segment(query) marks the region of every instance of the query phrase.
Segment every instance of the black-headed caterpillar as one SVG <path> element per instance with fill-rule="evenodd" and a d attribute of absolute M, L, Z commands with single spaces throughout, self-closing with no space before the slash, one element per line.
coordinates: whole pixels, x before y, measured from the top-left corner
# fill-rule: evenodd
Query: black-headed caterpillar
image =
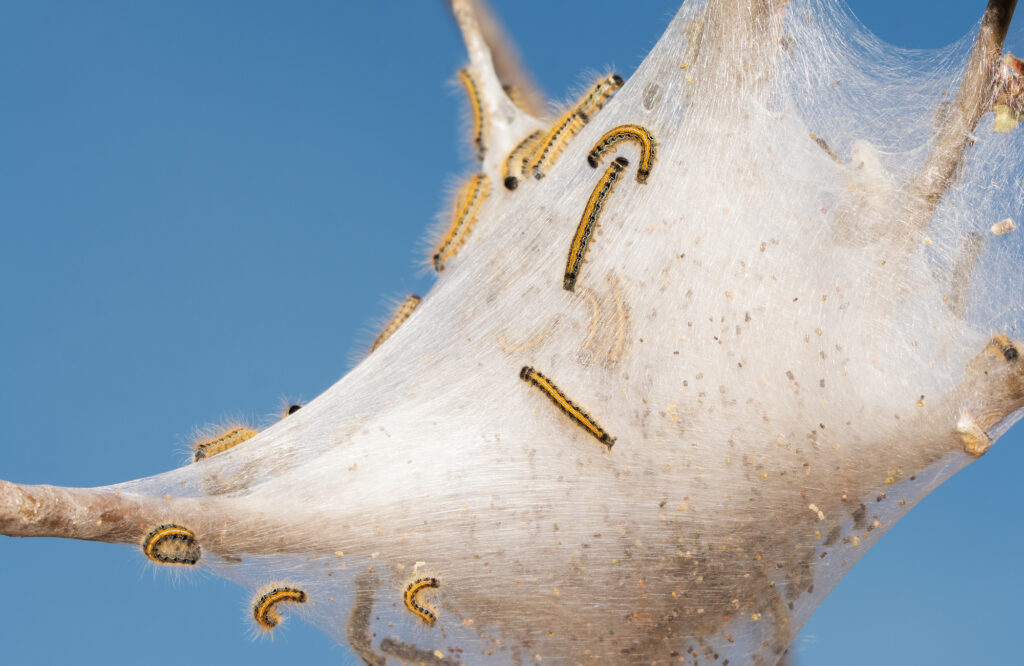
<path fill-rule="evenodd" d="M 433 257 L 433 263 L 435 270 L 439 272 L 443 271 L 446 264 L 457 252 L 470 233 L 477 219 L 478 214 L 489 192 L 490 182 L 488 177 L 481 172 L 471 177 L 460 190 L 455 202 L 452 223 Z"/>
<path fill-rule="evenodd" d="M 202 439 L 194 444 L 193 462 L 197 462 L 206 458 L 216 455 L 236 446 L 258 434 L 256 430 L 243 426 L 228 427 L 214 436 Z"/>
<path fill-rule="evenodd" d="M 431 588 L 440 588 L 440 583 L 435 577 L 422 577 L 411 582 L 405 589 L 402 597 L 407 608 L 429 626 L 433 626 L 437 619 L 436 611 L 433 608 L 419 601 L 419 595 L 424 589 Z"/>
<path fill-rule="evenodd" d="M 379 347 L 392 335 L 396 332 L 401 325 L 405 322 L 422 300 L 418 295 L 409 295 L 396 307 L 394 312 L 384 328 L 374 341 L 370 350 L 371 353 Z"/>
<path fill-rule="evenodd" d="M 520 373 L 520 378 L 539 389 L 567 415 L 610 449 L 615 441 L 600 425 L 583 410 L 571 401 L 559 388 L 540 372 L 529 366 L 524 366 Z"/>
<path fill-rule="evenodd" d="M 280 584 L 273 584 L 266 586 L 256 593 L 253 603 L 253 617 L 260 630 L 271 631 L 281 623 L 282 616 L 275 606 L 279 603 L 284 602 L 297 603 L 301 604 L 307 602 L 307 596 L 304 591 L 292 586 Z"/>
<path fill-rule="evenodd" d="M 504 161 L 502 175 L 503 185 L 510 190 L 515 190 L 518 186 L 518 182 L 527 172 L 529 161 L 536 146 L 545 135 L 544 130 L 536 130 L 523 139 L 509 154 Z"/>
<path fill-rule="evenodd" d="M 637 170 L 636 179 L 637 183 L 646 183 L 652 168 L 655 157 L 655 142 L 649 131 L 638 125 L 621 125 L 605 133 L 596 144 L 588 155 L 587 159 L 590 166 L 596 168 L 600 162 L 603 155 L 619 143 L 625 141 L 632 141 L 639 145 L 641 154 Z"/>
<path fill-rule="evenodd" d="M 1016 362 L 1020 357 L 1020 351 L 1015 342 L 1003 334 L 996 334 L 989 343 L 988 348 L 993 348 L 1003 355 L 1004 359 L 1009 362 Z"/>
<path fill-rule="evenodd" d="M 572 108 L 561 117 L 537 145 L 530 161 L 529 168 L 537 179 L 543 178 L 574 136 L 623 84 L 623 79 L 615 74 L 603 78 Z"/>
<path fill-rule="evenodd" d="M 195 565 L 201 557 L 201 550 L 194 533 L 189 529 L 175 524 L 170 523 L 160 525 L 150 530 L 144 538 L 142 544 L 142 549 L 147 558 L 157 563 L 166 564 Z"/>
<path fill-rule="evenodd" d="M 598 81 L 578 104 L 576 110 L 583 118 L 584 122 L 588 122 L 608 101 L 625 82 L 618 74 L 611 74 Z"/>
<path fill-rule="evenodd" d="M 622 172 L 629 164 L 625 158 L 619 157 L 612 162 L 595 187 L 587 203 L 570 246 L 563 282 L 563 289 L 573 291 L 587 251 L 589 243 L 597 224 L 606 199 L 611 193 Z"/>
<path fill-rule="evenodd" d="M 465 89 L 470 106 L 473 123 L 473 141 L 476 151 L 476 156 L 479 161 L 483 161 L 485 153 L 485 137 L 486 127 L 484 111 L 478 83 L 469 68 L 463 68 L 458 71 L 458 78 Z"/>

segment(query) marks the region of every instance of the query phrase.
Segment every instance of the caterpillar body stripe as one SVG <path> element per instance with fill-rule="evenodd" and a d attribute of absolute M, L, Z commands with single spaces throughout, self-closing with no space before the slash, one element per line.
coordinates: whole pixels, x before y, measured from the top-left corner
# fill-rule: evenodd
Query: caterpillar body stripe
<path fill-rule="evenodd" d="M 575 404 L 552 382 L 540 372 L 529 366 L 524 366 L 520 373 L 520 379 L 538 388 L 567 415 L 610 449 L 616 440 L 582 409 Z"/>
<path fill-rule="evenodd" d="M 518 185 L 518 181 L 527 171 L 529 161 L 536 146 L 546 133 L 542 130 L 536 130 L 523 139 L 507 156 L 503 166 L 502 178 L 504 186 L 509 190 L 515 190 Z"/>
<path fill-rule="evenodd" d="M 621 125 L 605 133 L 596 144 L 588 155 L 587 160 L 591 167 L 596 168 L 604 154 L 623 141 L 632 141 L 639 145 L 641 153 L 636 175 L 636 182 L 645 184 L 652 169 L 655 156 L 655 141 L 648 130 L 638 125 Z"/>
<path fill-rule="evenodd" d="M 423 589 L 430 588 L 440 588 L 440 583 L 435 577 L 424 577 L 415 580 L 406 587 L 403 596 L 404 602 L 407 608 L 429 626 L 433 626 L 437 619 L 437 615 L 434 609 L 418 600 L 418 596 Z"/>
<path fill-rule="evenodd" d="M 584 122 L 588 122 L 596 112 L 600 110 L 614 94 L 624 84 L 624 80 L 617 74 L 612 74 L 599 80 L 584 98 L 578 103 L 576 110 L 582 117 Z"/>
<path fill-rule="evenodd" d="M 530 162 L 530 169 L 536 179 L 542 179 L 563 151 L 572 138 L 624 83 L 622 78 L 615 73 L 598 81 L 585 97 L 561 117 L 538 145 Z"/>
<path fill-rule="evenodd" d="M 476 156 L 479 161 L 483 161 L 485 153 L 485 134 L 486 128 L 484 112 L 478 84 L 471 71 L 467 67 L 459 70 L 458 77 L 466 91 L 470 105 L 473 122 L 473 141 L 476 151 Z"/>
<path fill-rule="evenodd" d="M 572 137 L 582 128 L 586 121 L 577 112 L 571 111 L 562 116 L 562 117 L 537 146 L 529 168 L 537 179 L 542 179 L 545 175 L 547 170 L 553 165 Z"/>
<path fill-rule="evenodd" d="M 371 353 L 383 344 L 389 337 L 395 333 L 402 324 L 406 321 L 422 300 L 418 295 L 409 295 L 396 308 L 392 316 L 384 328 L 374 341 L 370 350 Z"/>
<path fill-rule="evenodd" d="M 476 221 L 480 209 L 489 192 L 490 182 L 488 177 L 482 173 L 478 173 L 469 179 L 460 191 L 456 199 L 454 211 L 454 218 L 448 231 L 442 240 L 433 258 L 434 269 L 439 272 L 443 271 L 446 264 L 457 252 L 470 233 Z"/>
<path fill-rule="evenodd" d="M 142 549 L 147 558 L 157 563 L 168 564 L 196 565 L 201 556 L 201 550 L 193 532 L 187 528 L 174 524 L 169 523 L 155 527 L 147 534 L 142 543 Z"/>
<path fill-rule="evenodd" d="M 256 430 L 243 426 L 238 426 L 229 429 L 219 435 L 197 442 L 194 446 L 193 463 L 204 459 L 218 454 L 236 446 L 258 434 Z"/>
<path fill-rule="evenodd" d="M 264 630 L 271 631 L 281 623 L 282 617 L 276 608 L 277 604 L 283 602 L 297 603 L 301 604 L 307 602 L 307 595 L 303 590 L 287 585 L 271 584 L 258 591 L 254 600 L 253 609 L 253 617 L 258 626 Z"/>
<path fill-rule="evenodd" d="M 619 157 L 612 161 L 593 191 L 587 203 L 570 246 L 563 282 L 563 289 L 573 291 L 588 248 L 590 240 L 598 223 L 605 201 L 610 194 L 623 171 L 628 166 L 628 162 L 625 158 Z"/>

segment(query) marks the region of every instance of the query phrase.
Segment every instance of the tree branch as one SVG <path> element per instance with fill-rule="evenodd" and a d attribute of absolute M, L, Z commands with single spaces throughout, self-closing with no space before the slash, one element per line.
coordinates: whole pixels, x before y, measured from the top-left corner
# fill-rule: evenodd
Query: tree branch
<path fill-rule="evenodd" d="M 68 488 L 46 485 L 22 485 L 0 480 L 0 534 L 13 537 L 57 537 L 113 543 L 139 543 L 154 526 L 168 522 L 182 522 L 197 534 L 202 548 L 211 552 L 278 552 L 278 545 L 264 536 L 284 526 L 262 512 L 254 512 L 237 502 L 215 498 L 157 498 L 121 492 L 107 488 Z"/>
<path fill-rule="evenodd" d="M 40 536 L 61 537 L 117 543 L 126 543 L 140 540 L 150 527 L 145 504 L 152 501 L 148 498 L 89 489 L 64 488 L 47 485 L 25 486 L 0 480 L 0 534 L 21 537 Z"/>

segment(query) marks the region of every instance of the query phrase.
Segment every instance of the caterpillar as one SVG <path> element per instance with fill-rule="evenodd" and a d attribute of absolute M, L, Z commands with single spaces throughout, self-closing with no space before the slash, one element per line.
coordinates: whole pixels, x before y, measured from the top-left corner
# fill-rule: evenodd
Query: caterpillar
<path fill-rule="evenodd" d="M 998 350 L 1008 362 L 1013 362 L 1018 360 L 1020 356 L 1020 352 L 1015 343 L 1006 336 L 1002 334 L 997 334 L 992 339 L 989 346 Z"/>
<path fill-rule="evenodd" d="M 187 528 L 174 524 L 169 523 L 160 525 L 152 529 L 144 538 L 142 544 L 143 553 L 152 561 L 164 564 L 196 565 L 202 553 L 193 532 Z"/>
<path fill-rule="evenodd" d="M 473 122 L 473 131 L 472 135 L 478 161 L 483 161 L 485 153 L 485 135 L 486 127 L 483 107 L 478 84 L 468 68 L 459 69 L 458 77 L 466 91 L 470 105 Z"/>
<path fill-rule="evenodd" d="M 436 612 L 430 607 L 418 601 L 418 596 L 421 591 L 427 588 L 440 588 L 440 583 L 435 577 L 423 577 L 412 581 L 405 589 L 403 596 L 404 602 L 407 608 L 429 626 L 433 626 L 437 619 Z"/>
<path fill-rule="evenodd" d="M 622 78 L 615 73 L 598 81 L 583 99 L 563 115 L 536 147 L 530 162 L 530 167 L 536 179 L 542 179 L 572 138 L 624 83 Z"/>
<path fill-rule="evenodd" d="M 544 136 L 544 130 L 536 130 L 523 139 L 508 155 L 504 163 L 502 175 L 503 184 L 509 190 L 515 190 L 518 186 L 518 180 L 527 171 L 528 163 L 537 144 Z"/>
<path fill-rule="evenodd" d="M 582 409 L 576 405 L 554 384 L 540 372 L 529 366 L 525 366 L 521 369 L 520 376 L 522 380 L 535 386 L 548 396 L 558 407 L 572 419 L 610 449 L 616 440 L 612 437 L 602 428 Z"/>
<path fill-rule="evenodd" d="M 589 243 L 597 224 L 605 201 L 612 191 L 622 172 L 629 163 L 625 158 L 619 157 L 612 162 L 599 181 L 588 200 L 570 247 L 563 282 L 563 289 L 573 291 L 588 248 Z"/>
<path fill-rule="evenodd" d="M 599 80 L 582 100 L 578 103 L 576 110 L 582 117 L 584 122 L 588 122 L 594 114 L 602 108 L 617 90 L 623 86 L 624 80 L 617 74 L 612 74 Z"/>
<path fill-rule="evenodd" d="M 193 462 L 197 462 L 225 451 L 249 439 L 258 434 L 256 430 L 243 426 L 237 426 L 229 429 L 213 437 L 199 441 L 194 446 Z"/>
<path fill-rule="evenodd" d="M 490 180 L 484 173 L 478 173 L 471 177 L 461 189 L 456 199 L 452 223 L 448 231 L 442 240 L 433 258 L 434 269 L 438 272 L 443 271 L 447 261 L 453 257 L 469 235 L 476 220 L 480 209 L 489 192 Z"/>
<path fill-rule="evenodd" d="M 591 167 L 596 168 L 604 154 L 623 141 L 632 141 L 638 144 L 641 150 L 641 155 L 636 174 L 636 181 L 642 184 L 646 183 L 652 168 L 655 156 L 655 141 L 648 130 L 638 125 L 621 125 L 605 133 L 596 144 L 588 155 L 587 160 Z"/>
<path fill-rule="evenodd" d="M 396 308 L 392 316 L 384 328 L 374 341 L 370 350 L 371 353 L 383 344 L 389 337 L 395 333 L 402 324 L 406 321 L 422 300 L 418 295 L 408 295 Z"/>
<path fill-rule="evenodd" d="M 291 586 L 278 584 L 271 584 L 261 589 L 256 595 L 253 606 L 253 616 L 255 621 L 260 628 L 270 632 L 282 622 L 282 615 L 277 611 L 276 605 L 281 602 L 304 603 L 308 600 L 306 593 L 300 589 Z"/>

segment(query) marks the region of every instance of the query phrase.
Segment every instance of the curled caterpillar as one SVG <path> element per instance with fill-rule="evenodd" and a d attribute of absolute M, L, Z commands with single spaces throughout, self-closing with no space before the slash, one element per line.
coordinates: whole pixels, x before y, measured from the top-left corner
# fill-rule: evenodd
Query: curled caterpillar
<path fill-rule="evenodd" d="M 587 159 L 591 167 L 596 168 L 604 154 L 623 141 L 630 141 L 638 144 L 641 150 L 641 154 L 637 170 L 636 179 L 637 183 L 646 183 L 652 168 L 655 156 L 655 142 L 649 131 L 638 125 L 621 125 L 605 133 L 590 152 Z"/>
<path fill-rule="evenodd" d="M 157 563 L 168 564 L 195 565 L 200 559 L 201 551 L 194 533 L 187 528 L 174 524 L 169 523 L 155 527 L 147 534 L 142 543 L 142 549 L 147 558 Z"/>

